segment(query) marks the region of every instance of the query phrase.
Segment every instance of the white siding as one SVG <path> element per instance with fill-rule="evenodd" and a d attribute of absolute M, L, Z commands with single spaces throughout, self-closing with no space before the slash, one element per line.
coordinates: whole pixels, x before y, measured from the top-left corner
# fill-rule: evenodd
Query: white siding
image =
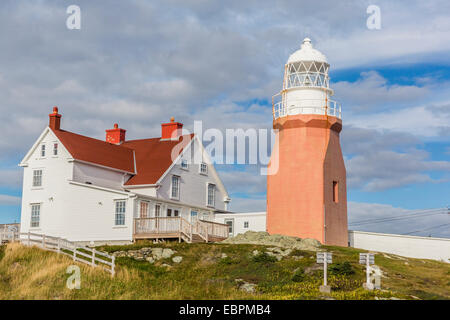
<path fill-rule="evenodd" d="M 68 182 L 74 178 L 74 163 L 67 160 L 72 157 L 60 143 L 57 157 L 52 155 L 53 144 L 57 139 L 50 130 L 43 138 L 43 142 L 47 145 L 45 158 L 40 157 L 40 144 L 26 161 L 27 165 L 24 169 L 21 220 L 21 232 L 34 232 L 63 237 L 75 241 L 116 240 L 124 240 L 128 241 L 132 239 L 132 222 L 133 208 L 132 199 L 127 200 L 126 227 L 114 228 L 114 199 L 126 199 L 130 196 L 124 192 L 118 193 L 113 193 L 103 190 L 95 189 L 91 186 L 79 186 Z M 31 207 L 32 203 L 41 203 L 40 220 L 40 226 L 36 228 L 30 228 L 31 216 Z M 78 164 L 78 168 L 83 167 L 84 171 L 80 169 L 77 174 L 79 179 L 81 172 L 96 177 L 117 177 L 116 173 L 109 175 L 103 169 L 95 167 L 92 171 Z M 32 188 L 33 169 L 43 169 L 42 187 Z M 107 179 L 103 179 L 103 185 L 110 185 Z M 94 171 L 100 169 L 98 174 Z"/>
<path fill-rule="evenodd" d="M 215 205 L 211 209 L 225 210 L 224 197 L 228 195 L 220 188 L 221 182 L 215 177 L 212 165 L 208 165 L 208 171 L 207 175 L 199 173 L 200 168 L 200 164 L 190 163 L 187 170 L 181 168 L 181 163 L 182 159 L 189 159 L 191 151 L 189 147 L 185 152 L 183 158 L 178 159 L 177 163 L 173 166 L 166 176 L 161 180 L 161 186 L 157 191 L 157 196 L 166 199 L 171 200 L 171 180 L 173 175 L 180 176 L 180 191 L 179 202 L 185 203 L 193 205 L 207 207 L 207 185 L 210 183 L 215 185 Z M 197 144 L 193 149 L 198 150 L 198 145 L 196 139 L 192 142 Z"/>
<path fill-rule="evenodd" d="M 440 238 L 421 237 L 404 235 L 387 234 L 355 231 L 349 231 L 349 243 L 351 247 L 373 251 L 385 252 L 407 257 L 440 260 L 447 262 L 450 262 L 450 239 Z"/>
<path fill-rule="evenodd" d="M 94 185 L 110 188 L 121 189 L 124 181 L 124 173 L 117 171 L 104 168 L 83 163 L 74 162 L 73 173 L 73 180 L 79 182 L 84 183 L 89 182 Z M 129 175 L 126 176 L 129 177 Z"/>
<path fill-rule="evenodd" d="M 248 231 L 266 231 L 266 212 L 253 212 L 251 213 L 235 213 L 219 214 L 215 214 L 215 222 L 222 223 L 226 223 L 226 220 L 233 219 L 233 227 L 234 233 L 229 236 L 234 236 L 238 234 L 247 232 Z M 244 227 L 245 222 L 248 222 L 248 228 Z"/>

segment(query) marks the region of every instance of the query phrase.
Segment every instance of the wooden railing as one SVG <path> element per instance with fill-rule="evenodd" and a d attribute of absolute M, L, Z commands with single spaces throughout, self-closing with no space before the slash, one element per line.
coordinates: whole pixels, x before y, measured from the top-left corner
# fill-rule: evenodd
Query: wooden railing
<path fill-rule="evenodd" d="M 204 220 L 200 220 L 200 222 L 204 224 L 206 226 L 207 230 L 207 234 L 210 236 L 224 238 L 228 238 L 229 234 L 228 229 L 228 225 Z"/>
<path fill-rule="evenodd" d="M 63 254 L 71 257 L 73 260 L 93 266 L 98 266 L 109 272 L 113 275 L 115 274 L 115 257 L 104 252 L 99 251 L 95 249 L 80 245 L 63 238 L 51 236 L 43 234 L 32 233 L 4 232 L 0 232 L 0 239 L 5 239 L 9 242 L 13 242 L 18 241 L 25 245 L 32 246 L 37 246 L 43 249 L 56 252 L 59 254 Z"/>
<path fill-rule="evenodd" d="M 178 234 L 182 237 L 181 233 L 187 238 L 183 240 L 188 240 L 188 242 L 192 242 L 192 235 L 195 234 L 199 235 L 206 243 L 212 238 L 228 238 L 228 225 L 204 220 L 194 220 L 192 223 L 181 217 L 153 217 L 149 218 L 134 218 L 134 234 L 143 236 L 147 234 L 150 235 Z"/>
<path fill-rule="evenodd" d="M 176 233 L 180 231 L 180 217 L 152 217 L 150 218 L 138 218 L 134 219 L 135 223 L 135 234 L 153 234 Z"/>

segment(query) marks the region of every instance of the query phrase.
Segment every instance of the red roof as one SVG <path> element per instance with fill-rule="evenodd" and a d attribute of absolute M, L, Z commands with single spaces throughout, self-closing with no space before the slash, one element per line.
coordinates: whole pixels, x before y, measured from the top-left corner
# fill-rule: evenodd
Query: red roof
<path fill-rule="evenodd" d="M 126 182 L 125 185 L 132 185 L 155 184 L 172 164 L 172 149 L 181 142 L 183 143 L 179 146 L 186 146 L 188 142 L 192 139 L 193 134 L 183 136 L 179 141 L 167 140 L 163 141 L 159 138 L 126 141 L 120 145 L 113 144 L 100 140 L 84 136 L 63 130 L 52 130 L 74 159 L 83 161 L 119 170 L 131 173 L 137 173 Z M 183 151 L 181 147 L 175 156 L 175 157 Z"/>
<path fill-rule="evenodd" d="M 182 151 L 187 144 L 195 136 L 191 134 L 189 135 L 184 135 L 179 141 L 175 140 L 165 140 L 161 141 L 159 138 L 125 141 L 122 146 L 135 150 L 137 174 L 128 180 L 124 185 L 136 185 L 155 184 L 173 163 L 172 156 L 175 159 Z M 180 144 L 180 150 L 173 149 Z M 173 150 L 174 155 L 171 154 Z"/>

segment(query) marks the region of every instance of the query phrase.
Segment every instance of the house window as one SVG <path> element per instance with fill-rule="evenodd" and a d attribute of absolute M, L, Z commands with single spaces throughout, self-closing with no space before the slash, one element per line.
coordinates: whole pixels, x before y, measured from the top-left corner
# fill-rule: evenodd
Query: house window
<path fill-rule="evenodd" d="M 145 201 L 141 201 L 140 204 L 140 218 L 147 218 L 148 216 L 148 211 L 149 203 Z"/>
<path fill-rule="evenodd" d="M 188 170 L 188 161 L 185 159 L 184 158 L 181 162 L 181 168 L 187 170 Z"/>
<path fill-rule="evenodd" d="M 58 143 L 54 143 L 53 148 L 53 155 L 56 156 L 58 155 Z"/>
<path fill-rule="evenodd" d="M 215 202 L 215 185 L 213 184 L 208 184 L 207 195 L 207 205 L 210 206 L 214 206 Z"/>
<path fill-rule="evenodd" d="M 179 181 L 180 177 L 178 176 L 172 176 L 171 196 L 171 198 L 175 199 L 179 199 Z"/>
<path fill-rule="evenodd" d="M 228 225 L 228 229 L 229 235 L 233 235 L 234 231 L 233 225 L 234 225 L 233 219 L 225 219 L 225 224 Z"/>
<path fill-rule="evenodd" d="M 167 217 L 171 217 L 172 215 L 172 209 L 167 209 Z"/>
<path fill-rule="evenodd" d="M 249 223 L 250 222 L 246 221 L 244 223 L 244 228 L 249 228 Z"/>
<path fill-rule="evenodd" d="M 179 210 L 174 210 L 174 216 L 177 217 L 179 216 Z"/>
<path fill-rule="evenodd" d="M 154 212 L 154 216 L 156 217 L 159 217 L 160 215 L 161 210 L 161 206 L 160 204 L 156 204 L 154 210 L 155 208 Z"/>
<path fill-rule="evenodd" d="M 337 181 L 333 181 L 333 202 L 338 203 L 338 183 Z"/>
<path fill-rule="evenodd" d="M 208 172 L 208 168 L 206 163 L 202 162 L 200 165 L 200 172 L 201 174 L 205 174 L 205 176 Z"/>
<path fill-rule="evenodd" d="M 34 228 L 39 227 L 40 225 L 40 214 L 41 204 L 32 204 L 31 207 L 31 227 Z"/>
<path fill-rule="evenodd" d="M 190 217 L 191 215 L 191 222 L 195 221 L 197 219 L 198 213 L 197 211 L 191 210 Z"/>
<path fill-rule="evenodd" d="M 35 187 L 41 187 L 42 185 L 42 170 L 33 170 L 33 181 L 32 186 Z"/>
<path fill-rule="evenodd" d="M 45 157 L 46 152 L 46 148 L 45 144 L 42 144 L 41 147 L 41 157 Z"/>
<path fill-rule="evenodd" d="M 116 201 L 115 204 L 115 225 L 119 226 L 124 225 L 125 225 L 125 218 L 126 202 L 124 201 Z"/>

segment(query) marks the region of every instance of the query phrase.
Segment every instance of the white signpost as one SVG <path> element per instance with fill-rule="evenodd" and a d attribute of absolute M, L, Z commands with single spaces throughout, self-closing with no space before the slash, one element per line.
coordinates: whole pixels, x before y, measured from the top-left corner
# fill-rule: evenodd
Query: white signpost
<path fill-rule="evenodd" d="M 331 287 L 327 285 L 327 270 L 328 264 L 332 264 L 332 253 L 326 252 L 317 252 L 317 263 L 319 264 L 323 264 L 324 268 L 324 284 L 319 288 L 320 292 L 326 293 L 330 293 L 331 291 Z"/>
<path fill-rule="evenodd" d="M 360 264 L 365 265 L 366 265 L 366 282 L 363 287 L 367 289 L 367 290 L 380 289 L 380 281 L 381 283 L 379 268 L 370 267 L 375 263 L 375 262 L 373 253 L 360 253 L 359 262 Z M 375 285 L 372 281 L 372 272 L 374 275 L 375 279 Z"/>

